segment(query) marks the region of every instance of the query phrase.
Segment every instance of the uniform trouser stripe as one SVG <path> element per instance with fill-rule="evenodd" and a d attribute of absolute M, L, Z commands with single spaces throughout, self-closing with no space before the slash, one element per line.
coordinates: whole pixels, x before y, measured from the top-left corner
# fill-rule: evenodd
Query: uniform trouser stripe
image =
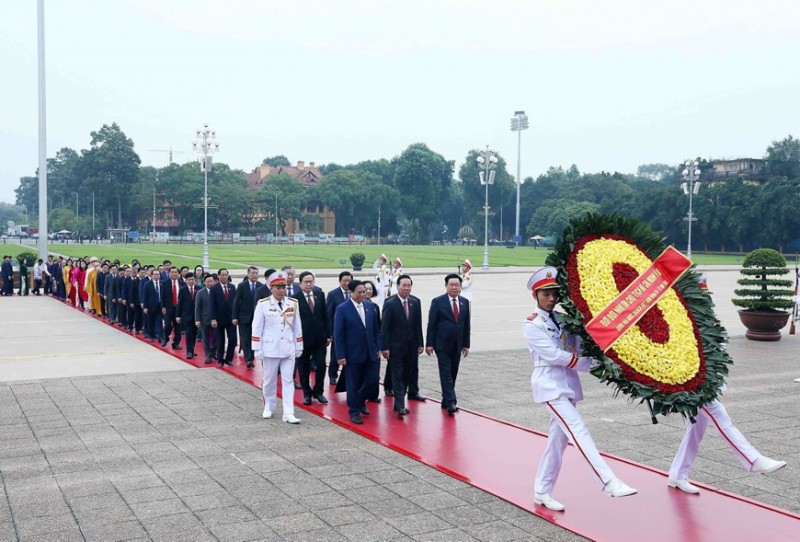
<path fill-rule="evenodd" d="M 716 427 L 719 433 L 739 455 L 749 462 L 751 467 L 755 460 L 751 460 L 735 443 L 728 435 L 723 429 L 719 422 L 707 408 L 704 406 L 701 408 Z"/>
<path fill-rule="evenodd" d="M 602 478 L 579 443 L 572 431 L 572 430 L 554 406 L 548 401 L 547 404 L 554 414 L 560 421 L 563 428 L 569 433 L 571 442 L 579 451 L 591 468 L 602 484 L 607 483 Z"/>

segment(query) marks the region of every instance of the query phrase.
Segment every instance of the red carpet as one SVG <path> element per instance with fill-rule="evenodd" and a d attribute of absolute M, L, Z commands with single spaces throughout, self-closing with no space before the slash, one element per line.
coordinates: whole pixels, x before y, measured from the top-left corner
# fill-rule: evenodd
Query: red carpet
<path fill-rule="evenodd" d="M 718 541 L 795 541 L 800 539 L 800 516 L 795 514 L 697 483 L 703 490 L 700 495 L 691 495 L 666 487 L 666 473 L 604 453 L 614 472 L 628 484 L 640 490 L 637 495 L 618 499 L 609 498 L 597 489 L 586 465 L 571 446 L 565 453 L 564 464 L 554 496 L 568 507 L 565 512 L 553 512 L 533 504 L 533 482 L 538 461 L 544 450 L 547 438 L 543 434 L 477 413 L 463 410 L 449 417 L 437 401 L 409 402 L 410 415 L 401 420 L 393 413 L 392 398 L 385 398 L 383 404 L 369 403 L 371 414 L 360 427 L 349 420 L 344 394 L 333 394 L 330 386 L 325 389 L 330 404 L 303 406 L 301 392 L 294 394 L 298 408 L 315 414 L 540 516 L 557 525 L 590 539 L 605 541 L 649 540 L 693 542 Z M 262 371 L 257 367 L 249 371 L 238 357 L 235 366 L 221 369 L 260 388 Z M 198 367 L 212 367 L 203 364 L 202 347 L 198 344 L 199 359 L 185 360 L 184 351 L 174 351 L 167 345 L 162 350 Z"/>

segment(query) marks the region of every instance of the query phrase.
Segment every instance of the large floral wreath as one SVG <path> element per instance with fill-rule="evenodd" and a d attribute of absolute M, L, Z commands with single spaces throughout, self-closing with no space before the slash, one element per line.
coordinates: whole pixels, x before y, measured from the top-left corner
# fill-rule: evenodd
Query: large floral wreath
<path fill-rule="evenodd" d="M 559 269 L 558 282 L 568 331 L 583 338 L 584 355 L 600 360 L 600 364 L 591 369 L 592 374 L 634 400 L 647 401 L 655 414 L 679 413 L 694 417 L 699 407 L 717 397 L 732 360 L 723 347 L 728 335 L 714 314 L 713 303 L 708 293 L 700 288 L 697 272 L 688 270 L 637 323 L 604 352 L 586 331 L 585 325 L 611 302 L 634 280 L 648 269 L 665 248 L 663 240 L 647 225 L 636 219 L 626 219 L 618 215 L 588 214 L 569 223 L 545 263 Z"/>

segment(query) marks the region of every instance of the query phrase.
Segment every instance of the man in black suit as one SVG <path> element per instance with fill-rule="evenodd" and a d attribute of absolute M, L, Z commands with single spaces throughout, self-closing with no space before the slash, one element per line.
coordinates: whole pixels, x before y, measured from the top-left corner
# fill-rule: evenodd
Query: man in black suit
<path fill-rule="evenodd" d="M 212 360 L 216 356 L 212 348 L 215 331 L 218 325 L 213 306 L 213 301 L 212 290 L 214 286 L 214 279 L 211 274 L 207 274 L 203 279 L 205 287 L 198 291 L 195 300 L 195 313 L 194 317 L 196 327 L 203 329 L 202 333 L 205 356 L 205 363 L 210 364 Z"/>
<path fill-rule="evenodd" d="M 190 271 L 183 277 L 186 285 L 180 289 L 177 310 L 177 322 L 182 326 L 186 344 L 186 359 L 192 359 L 195 355 L 195 348 L 197 336 L 197 328 L 195 320 L 195 301 L 199 288 L 195 283 L 195 275 Z"/>
<path fill-rule="evenodd" d="M 312 397 L 324 404 L 328 402 L 324 395 L 325 363 L 326 348 L 331 343 L 324 292 L 315 288 L 315 279 L 313 274 L 307 270 L 299 274 L 300 288 L 300 293 L 296 295 L 302 325 L 304 346 L 302 355 L 295 361 L 298 368 L 300 382 L 304 396 L 303 403 L 309 406 L 312 402 Z M 312 370 L 315 375 L 314 388 L 310 384 L 310 374 Z"/>
<path fill-rule="evenodd" d="M 141 303 L 141 290 L 140 286 L 141 280 L 144 276 L 146 271 L 144 268 L 134 269 L 130 286 L 130 290 L 128 296 L 128 321 L 130 326 L 135 334 L 140 333 L 143 327 L 143 315 Z"/>
<path fill-rule="evenodd" d="M 333 328 L 336 310 L 337 306 L 350 298 L 349 284 L 352 279 L 352 274 L 348 271 L 342 271 L 339 275 L 339 286 L 328 292 L 326 301 L 328 317 L 329 332 L 329 336 L 334 337 Z M 331 385 L 336 385 L 338 381 L 339 366 L 336 358 L 335 347 L 332 340 L 330 355 L 330 360 L 328 370 Z"/>
<path fill-rule="evenodd" d="M 437 356 L 442 394 L 442 408 L 447 408 L 448 414 L 453 415 L 458 410 L 455 384 L 461 357 L 467 358 L 470 345 L 470 319 L 469 302 L 459 295 L 461 288 L 461 277 L 454 273 L 445 276 L 446 293 L 433 299 L 430 306 L 426 338 L 426 352 L 429 356 L 435 351 Z"/>
<path fill-rule="evenodd" d="M 176 350 L 180 350 L 181 332 L 181 325 L 177 321 L 178 313 L 177 309 L 179 293 L 181 286 L 179 281 L 180 277 L 179 272 L 177 267 L 171 266 L 168 272 L 168 280 L 161 280 L 162 302 L 162 313 L 164 317 L 164 334 L 161 340 L 161 347 L 165 346 L 172 333 L 172 348 Z"/>
<path fill-rule="evenodd" d="M 394 393 L 394 409 L 400 418 L 410 412 L 405 404 L 406 392 L 410 400 L 426 401 L 419 393 L 418 380 L 418 358 L 424 349 L 420 300 L 411 294 L 413 282 L 410 276 L 403 274 L 397 278 L 397 295 L 389 297 L 384 303 L 382 317 L 383 356 L 388 360 L 391 371 L 391 384 L 384 383 L 384 387 L 390 387 Z"/>
<path fill-rule="evenodd" d="M 238 285 L 234 298 L 232 312 L 233 319 L 232 324 L 239 327 L 239 337 L 246 362 L 247 368 L 252 368 L 254 365 L 254 354 L 251 341 L 252 331 L 252 322 L 255 309 L 257 292 L 259 287 L 263 285 L 258 279 L 258 268 L 254 266 L 249 266 L 246 280 Z"/>
<path fill-rule="evenodd" d="M 2 276 L 3 282 L 2 295 L 9 296 L 13 296 L 13 274 L 12 257 L 4 254 L 2 264 Z"/>
<path fill-rule="evenodd" d="M 272 295 L 271 290 L 268 283 L 271 275 L 277 271 L 277 270 L 273 268 L 269 268 L 264 272 L 265 283 L 257 288 L 256 293 L 256 303 L 262 299 L 268 298 Z"/>
<path fill-rule="evenodd" d="M 106 279 L 109 275 L 109 265 L 107 261 L 103 261 L 99 270 L 98 270 L 96 282 L 96 287 L 100 300 L 100 307 L 101 311 L 99 315 L 103 318 L 108 318 L 108 302 L 105 289 Z"/>
<path fill-rule="evenodd" d="M 237 332 L 236 327 L 233 323 L 233 304 L 236 292 L 235 287 L 229 283 L 229 270 L 222 268 L 218 272 L 219 283 L 213 286 L 211 291 L 213 312 L 218 325 L 215 330 L 215 341 L 219 366 L 233 365 L 233 359 L 237 343 Z M 225 339 L 227 334 L 227 350 Z"/>
<path fill-rule="evenodd" d="M 114 297 L 116 304 L 116 315 L 118 324 L 123 328 L 127 328 L 127 306 L 125 300 L 125 296 L 126 292 L 125 287 L 126 272 L 127 266 L 118 266 L 118 271 L 114 280 L 113 289 Z"/>
<path fill-rule="evenodd" d="M 287 276 L 287 292 L 286 297 L 296 298 L 301 292 L 300 284 L 294 282 L 296 271 L 294 267 L 290 265 L 285 265 L 280 270 L 285 272 Z"/>
<path fill-rule="evenodd" d="M 107 301 L 107 305 L 109 316 L 109 322 L 113 324 L 117 323 L 117 308 L 118 288 L 117 284 L 118 274 L 118 267 L 115 263 L 110 266 L 110 272 L 105 281 L 105 289 Z M 59 292 L 63 281 L 63 273 L 59 273 L 62 275 L 62 281 L 58 286 Z"/>
<path fill-rule="evenodd" d="M 149 280 L 144 281 L 144 286 L 140 288 L 141 294 L 141 300 L 145 322 L 145 333 L 149 338 L 151 342 L 155 341 L 162 334 L 162 303 L 163 293 L 161 289 L 161 284 L 157 270 L 151 266 L 148 268 Z"/>

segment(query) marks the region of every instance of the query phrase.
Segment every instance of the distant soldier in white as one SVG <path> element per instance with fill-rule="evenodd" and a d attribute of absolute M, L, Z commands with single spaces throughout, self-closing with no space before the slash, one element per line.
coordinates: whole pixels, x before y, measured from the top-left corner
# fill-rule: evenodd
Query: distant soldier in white
<path fill-rule="evenodd" d="M 283 421 L 296 425 L 301 421 L 294 415 L 294 387 L 293 378 L 295 359 L 303 354 L 302 326 L 297 301 L 287 296 L 287 276 L 285 272 L 279 271 L 270 275 L 268 282 L 272 296 L 259 300 L 254 313 L 252 329 L 252 346 L 255 356 L 262 361 L 263 375 L 262 389 L 265 405 L 262 417 L 267 419 L 272 417 L 277 403 L 277 381 L 279 368 L 281 373 L 282 387 Z"/>
<path fill-rule="evenodd" d="M 587 372 L 594 360 L 587 357 L 580 357 L 580 341 L 563 330 L 553 313 L 558 300 L 557 268 L 545 267 L 533 274 L 527 284 L 537 305 L 536 310 L 524 322 L 524 335 L 534 366 L 531 381 L 534 402 L 544 405 L 550 416 L 547 446 L 538 466 L 535 482 L 534 503 L 555 511 L 564 511 L 564 505 L 552 497 L 552 492 L 560 472 L 563 454 L 570 441 L 586 462 L 599 488 L 612 497 L 621 497 L 634 494 L 638 491 L 628 486 L 618 479 L 601 456 L 575 404 L 584 398 L 577 370 Z"/>
<path fill-rule="evenodd" d="M 467 299 L 471 304 L 472 300 L 472 291 L 471 287 L 472 283 L 472 278 L 471 273 L 472 265 L 469 259 L 465 259 L 463 263 L 460 267 L 460 273 L 462 280 L 462 287 L 461 296 Z"/>
<path fill-rule="evenodd" d="M 401 259 L 398 256 L 394 261 L 392 267 L 391 273 L 390 288 L 390 295 L 397 295 L 397 282 L 400 276 L 405 273 Z"/>
<path fill-rule="evenodd" d="M 390 294 L 391 278 L 392 272 L 388 266 L 388 258 L 385 254 L 381 254 L 375 261 L 373 265 L 373 270 L 375 273 L 375 280 L 377 291 L 377 296 L 371 300 L 380 307 L 382 307 L 384 301 Z"/>
<path fill-rule="evenodd" d="M 760 474 L 767 474 L 786 466 L 786 461 L 777 461 L 761 454 L 744 436 L 732 422 L 724 406 L 720 401 L 715 399 L 701 407 L 694 422 L 688 421 L 685 433 L 669 471 L 668 486 L 692 494 L 698 494 L 700 489 L 688 481 L 689 472 L 697 457 L 706 430 L 710 421 L 730 447 L 733 453 L 740 461 L 748 471 Z M 707 281 L 705 275 L 699 275 L 699 285 L 702 290 L 708 290 Z M 726 391 L 724 385 L 721 391 Z"/>

